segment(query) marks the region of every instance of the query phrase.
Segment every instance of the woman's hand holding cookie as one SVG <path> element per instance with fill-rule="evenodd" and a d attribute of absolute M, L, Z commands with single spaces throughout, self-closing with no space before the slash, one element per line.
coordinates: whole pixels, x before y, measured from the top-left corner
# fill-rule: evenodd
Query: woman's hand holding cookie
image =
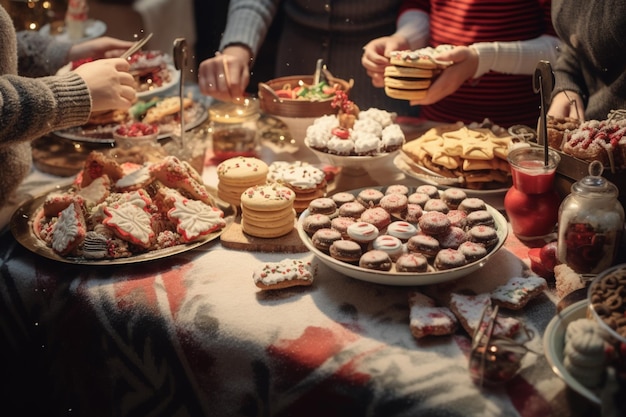
<path fill-rule="evenodd" d="M 376 87 L 384 87 L 384 72 L 386 67 L 390 65 L 389 58 L 392 51 L 399 50 L 404 50 L 409 47 L 406 39 L 399 36 L 389 36 L 375 39 L 366 44 L 363 49 L 362 64 L 368 74 L 372 80 L 372 84 Z"/>
<path fill-rule="evenodd" d="M 476 51 L 470 47 L 464 46 L 456 46 L 452 50 L 444 52 L 436 56 L 436 60 L 453 62 L 453 64 L 443 70 L 428 89 L 424 98 L 410 101 L 411 105 L 427 105 L 435 103 L 453 93 L 466 81 L 472 78 L 478 66 L 478 55 Z"/>

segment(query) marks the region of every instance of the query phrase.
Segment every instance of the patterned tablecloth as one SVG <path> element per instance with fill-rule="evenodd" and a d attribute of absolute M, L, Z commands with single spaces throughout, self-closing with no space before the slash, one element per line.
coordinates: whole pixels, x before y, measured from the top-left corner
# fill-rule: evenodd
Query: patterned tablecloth
<path fill-rule="evenodd" d="M 285 254 L 234 251 L 221 246 L 219 240 L 170 258 L 134 265 L 91 267 L 59 263 L 38 257 L 19 245 L 5 228 L 0 238 L 0 355 L 5 383 L 0 397 L 5 404 L 18 405 L 23 415 L 124 416 L 474 416 L 512 416 L 535 417 L 597 414 L 599 410 L 569 389 L 551 369 L 543 355 L 542 334 L 557 310 L 552 292 L 547 290 L 517 315 L 534 334 L 527 346 L 539 354 L 526 354 L 520 374 L 507 384 L 493 388 L 480 388 L 471 381 L 467 368 L 470 339 L 461 329 L 454 335 L 417 341 L 410 333 L 407 294 L 416 288 L 378 285 L 346 277 L 317 262 L 311 253 Z M 435 290 L 471 289 L 485 292 L 512 276 L 530 275 L 526 260 L 527 247 L 511 236 L 503 248 L 480 270 L 451 283 L 441 285 Z M 252 272 L 264 263 L 287 258 L 311 260 L 318 269 L 313 286 L 263 293 L 253 284 Z M 376 168 L 365 180 L 379 179 L 385 183 L 412 183 L 390 163 Z M 24 197 L 58 180 L 35 171 L 21 189 Z M 204 175 L 208 184 L 216 183 L 215 170 L 208 157 Z M 299 158 L 299 154 L 280 155 L 280 159 Z"/>

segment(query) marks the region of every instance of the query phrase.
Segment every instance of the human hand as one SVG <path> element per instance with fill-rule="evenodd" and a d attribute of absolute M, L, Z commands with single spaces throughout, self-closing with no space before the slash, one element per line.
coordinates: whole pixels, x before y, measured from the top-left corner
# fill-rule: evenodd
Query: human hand
<path fill-rule="evenodd" d="M 363 49 L 363 53 L 361 61 L 364 68 L 372 80 L 372 84 L 376 87 L 384 87 L 384 70 L 389 64 L 389 58 L 392 51 L 399 50 L 404 50 L 409 48 L 407 40 L 402 37 L 394 35 L 375 39 L 366 44 Z"/>
<path fill-rule="evenodd" d="M 435 103 L 453 93 L 466 81 L 474 75 L 478 66 L 478 53 L 473 49 L 466 46 L 455 46 L 452 50 L 438 54 L 435 58 L 441 61 L 449 61 L 454 63 L 443 70 L 428 89 L 427 94 L 423 99 L 410 101 L 411 105 L 427 105 Z"/>
<path fill-rule="evenodd" d="M 128 72 L 130 64 L 125 60 L 121 58 L 112 58 L 108 59 L 102 59 L 84 64 L 73 70 L 83 78 L 89 89 L 92 101 L 92 112 L 109 110 L 124 109 L 128 109 L 136 99 L 135 82 L 133 76 Z"/>
<path fill-rule="evenodd" d="M 549 116 L 553 116 L 557 118 L 568 117 L 580 120 L 582 122 L 585 120 L 584 115 L 584 106 L 582 98 L 576 93 L 572 91 L 562 91 L 554 95 L 547 113 Z"/>
<path fill-rule="evenodd" d="M 118 57 L 126 50 L 132 46 L 134 42 L 122 40 L 110 37 L 100 37 L 98 38 L 75 44 L 71 48 L 69 52 L 68 58 L 70 62 L 82 59 L 92 58 L 96 59 Z"/>
<path fill-rule="evenodd" d="M 249 50 L 242 46 L 229 46 L 212 58 L 205 60 L 200 64 L 198 74 L 198 79 L 200 90 L 203 94 L 210 96 L 222 101 L 231 101 L 242 99 L 250 79 L 250 68 L 251 54 Z"/>

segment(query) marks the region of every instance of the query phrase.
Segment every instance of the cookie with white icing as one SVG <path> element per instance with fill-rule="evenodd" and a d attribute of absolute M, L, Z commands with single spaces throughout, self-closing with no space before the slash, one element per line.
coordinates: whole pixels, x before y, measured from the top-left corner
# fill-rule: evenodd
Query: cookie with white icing
<path fill-rule="evenodd" d="M 310 261 L 290 259 L 285 259 L 279 262 L 273 262 L 264 264 L 260 269 L 254 271 L 253 275 L 253 279 L 256 286 L 264 290 L 274 290 L 297 286 L 309 286 L 313 283 L 315 276 L 315 270 Z"/>

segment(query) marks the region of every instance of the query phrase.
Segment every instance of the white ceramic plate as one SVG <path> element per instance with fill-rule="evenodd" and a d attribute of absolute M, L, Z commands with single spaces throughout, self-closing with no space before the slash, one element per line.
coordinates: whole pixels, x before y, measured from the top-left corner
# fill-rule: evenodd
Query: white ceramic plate
<path fill-rule="evenodd" d="M 176 70 L 175 66 L 167 64 L 167 68 L 170 74 L 170 81 L 152 89 L 147 91 L 137 92 L 137 99 L 143 99 L 155 96 L 166 92 L 178 84 L 180 79 L 180 71 Z"/>
<path fill-rule="evenodd" d="M 82 42 L 87 40 L 96 38 L 104 35 L 107 29 L 107 25 L 103 21 L 91 19 L 88 19 L 86 23 L 84 37 L 75 42 Z M 70 41 L 68 34 L 64 31 L 60 33 L 51 35 L 57 39 L 61 41 Z M 43 35 L 47 36 L 50 35 L 50 31 L 51 27 L 48 23 L 40 28 L 39 32 Z"/>
<path fill-rule="evenodd" d="M 395 156 L 393 163 L 396 167 L 406 175 L 416 180 L 420 185 L 425 184 L 437 186 L 439 188 L 446 188 L 453 187 L 462 188 L 468 196 L 481 198 L 488 197 L 498 197 L 503 198 L 510 187 L 497 188 L 497 189 L 478 190 L 465 188 L 460 182 L 454 183 L 454 179 L 450 179 L 443 177 L 430 177 L 426 174 L 419 173 L 415 171 L 410 167 L 409 163 L 403 155 L 400 153 Z"/>
<path fill-rule="evenodd" d="M 575 379 L 566 369 L 563 364 L 563 359 L 564 341 L 566 329 L 569 323 L 586 316 L 587 300 L 582 300 L 571 305 L 564 309 L 550 321 L 544 333 L 543 340 L 544 351 L 546 358 L 552 369 L 568 386 L 589 400 L 599 405 L 601 402 L 598 395 Z"/>
<path fill-rule="evenodd" d="M 96 125 L 91 125 L 87 127 L 74 127 L 53 132 L 55 135 L 65 139 L 81 142 L 107 144 L 114 144 L 113 131 L 120 125 L 115 123 L 110 124 Z M 184 130 L 188 131 L 197 127 L 203 123 L 208 117 L 208 112 L 204 103 L 194 101 L 194 105 L 184 110 L 187 117 Z M 160 129 L 160 133 L 157 139 L 164 139 L 169 137 L 176 131 L 180 131 L 180 123 L 163 123 L 159 125 Z M 141 121 L 130 118 L 127 122 Z"/>
<path fill-rule="evenodd" d="M 508 235 L 508 225 L 504 216 L 491 206 L 487 206 L 488 211 L 493 215 L 496 224 L 498 243 L 484 258 L 457 268 L 447 270 L 418 273 L 400 273 L 393 271 L 388 272 L 371 270 L 337 260 L 319 250 L 312 244 L 311 239 L 304 230 L 302 226 L 303 221 L 309 214 L 309 209 L 305 210 L 300 216 L 297 225 L 298 234 L 305 245 L 320 261 L 336 271 L 353 278 L 379 284 L 398 286 L 411 286 L 432 284 L 450 281 L 467 275 L 483 267 L 487 262 L 503 245 Z M 357 195 L 363 188 L 348 192 Z M 386 187 L 366 187 L 383 189 Z"/>

